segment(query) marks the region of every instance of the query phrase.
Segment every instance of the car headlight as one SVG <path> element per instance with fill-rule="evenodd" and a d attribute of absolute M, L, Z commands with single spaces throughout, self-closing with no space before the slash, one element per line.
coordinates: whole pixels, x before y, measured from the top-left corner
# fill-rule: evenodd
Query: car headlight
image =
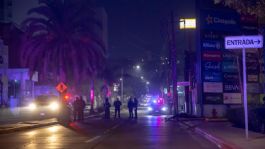
<path fill-rule="evenodd" d="M 154 109 L 152 107 L 148 107 L 148 111 L 152 111 Z"/>
<path fill-rule="evenodd" d="M 37 107 L 35 103 L 30 103 L 28 106 L 29 109 L 31 110 L 35 110 Z"/>
<path fill-rule="evenodd" d="M 51 104 L 50 102 L 49 108 L 54 111 L 59 109 L 59 103 L 57 102 L 52 102 Z"/>
<path fill-rule="evenodd" d="M 167 111 L 167 107 L 162 107 L 162 111 Z"/>

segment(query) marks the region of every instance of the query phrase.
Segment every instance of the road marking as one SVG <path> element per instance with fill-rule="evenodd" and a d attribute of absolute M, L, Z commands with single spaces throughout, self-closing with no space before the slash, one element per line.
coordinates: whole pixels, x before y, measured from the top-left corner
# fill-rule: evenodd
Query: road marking
<path fill-rule="evenodd" d="M 113 130 L 119 127 L 121 125 L 119 124 L 116 125 L 111 128 L 106 130 L 106 132 L 105 130 L 103 134 L 107 134 L 111 132 Z M 88 143 L 92 142 L 102 137 L 103 136 L 98 136 L 94 137 L 84 142 Z"/>
<path fill-rule="evenodd" d="M 98 136 L 94 137 L 84 142 L 88 143 L 92 142 L 100 138 L 102 136 Z"/>

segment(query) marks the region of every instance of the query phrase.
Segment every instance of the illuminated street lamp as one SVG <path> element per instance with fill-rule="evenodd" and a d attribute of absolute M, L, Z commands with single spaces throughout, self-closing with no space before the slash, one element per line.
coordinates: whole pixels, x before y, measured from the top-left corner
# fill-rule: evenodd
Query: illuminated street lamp
<path fill-rule="evenodd" d="M 196 29 L 196 19 L 194 18 L 183 18 L 185 19 L 180 19 L 179 22 L 179 27 L 181 30 L 186 29 Z"/>
<path fill-rule="evenodd" d="M 141 68 L 141 66 L 140 65 L 136 65 L 135 69 L 136 68 L 138 70 L 142 69 Z"/>
<path fill-rule="evenodd" d="M 141 77 L 142 81 L 144 78 L 142 75 Z"/>
<path fill-rule="evenodd" d="M 151 83 L 148 81 L 145 83 L 148 85 Z"/>

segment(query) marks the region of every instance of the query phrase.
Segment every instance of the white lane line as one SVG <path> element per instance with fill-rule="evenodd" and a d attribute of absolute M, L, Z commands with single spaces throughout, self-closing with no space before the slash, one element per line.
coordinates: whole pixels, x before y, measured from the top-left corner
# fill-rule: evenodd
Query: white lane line
<path fill-rule="evenodd" d="M 92 142 L 100 138 L 102 136 L 98 136 L 94 137 L 84 142 L 88 143 Z"/>

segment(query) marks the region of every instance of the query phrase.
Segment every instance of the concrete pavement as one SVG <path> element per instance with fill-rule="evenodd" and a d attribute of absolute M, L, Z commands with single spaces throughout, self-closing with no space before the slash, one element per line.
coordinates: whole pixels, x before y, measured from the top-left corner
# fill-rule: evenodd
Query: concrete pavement
<path fill-rule="evenodd" d="M 251 131 L 249 131 L 249 137 L 248 141 L 245 137 L 245 130 L 241 128 L 237 128 L 233 126 L 230 122 L 221 122 L 223 121 L 218 122 L 198 121 L 186 121 L 188 120 L 182 122 L 199 134 L 203 136 L 217 145 L 221 148 L 232 149 L 264 149 L 265 147 L 265 135 L 260 133 L 256 133 Z"/>
<path fill-rule="evenodd" d="M 165 116 L 151 116 L 145 115 L 143 111 L 139 111 L 139 120 L 129 120 L 128 118 L 127 112 L 123 112 L 121 119 L 116 119 L 106 120 L 99 116 L 94 116 L 86 119 L 84 123 L 71 123 L 68 128 L 59 125 L 55 125 L 18 132 L 0 135 L 0 140 L 1 148 L 9 149 L 18 148 L 37 149 L 52 148 L 58 149 L 67 148 L 71 149 L 73 148 L 77 149 L 81 148 L 92 149 L 149 149 L 159 149 L 163 148 L 168 149 L 185 149 L 189 148 L 193 149 L 214 149 L 218 147 L 179 123 L 172 122 L 167 122 L 164 120 Z"/>
<path fill-rule="evenodd" d="M 18 108 L 19 113 L 18 115 L 14 115 L 10 110 L 11 109 L 1 109 L 0 115 L 1 113 L 0 122 L 0 134 L 10 133 L 18 131 L 21 131 L 34 128 L 47 126 L 50 125 L 58 124 L 58 122 L 56 118 L 53 118 L 55 117 L 51 115 L 47 116 L 38 116 L 34 115 L 34 117 L 27 109 L 23 108 Z M 91 115 L 89 112 L 89 108 L 86 108 L 85 111 L 85 118 L 87 118 L 101 116 L 101 115 L 102 114 L 97 112 Z"/>

